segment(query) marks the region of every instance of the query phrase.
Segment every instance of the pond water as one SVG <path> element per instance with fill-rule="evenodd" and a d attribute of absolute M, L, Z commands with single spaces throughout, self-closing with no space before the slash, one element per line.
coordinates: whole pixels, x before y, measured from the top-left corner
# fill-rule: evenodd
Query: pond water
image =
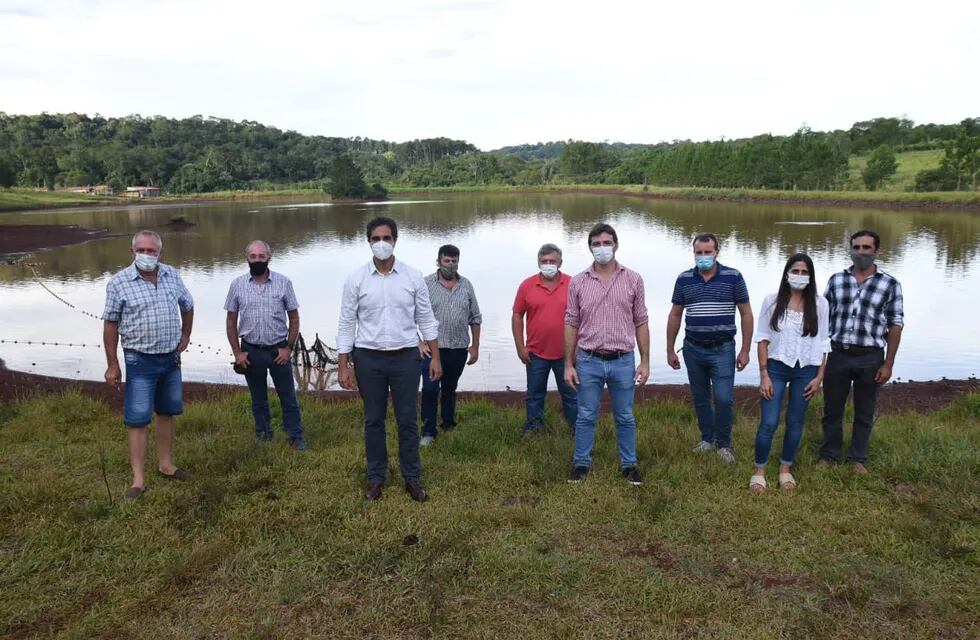
<path fill-rule="evenodd" d="M 919 212 L 703 202 L 678 202 L 595 195 L 517 194 L 439 194 L 370 205 L 331 205 L 327 203 L 246 203 L 194 206 L 152 206 L 0 214 L 0 224 L 70 224 L 111 229 L 125 236 L 35 253 L 34 264 L 0 265 L 1 340 L 100 344 L 105 285 L 110 275 L 128 264 L 130 235 L 143 227 L 162 230 L 165 262 L 177 266 L 196 301 L 193 346 L 184 356 L 184 379 L 241 384 L 242 379 L 231 371 L 222 307 L 230 280 L 246 271 L 242 249 L 251 238 L 265 239 L 275 249 L 271 267 L 291 277 L 300 302 L 301 330 L 309 342 L 317 334 L 329 345 L 335 344 L 341 290 L 345 275 L 372 256 L 363 234 L 366 221 L 377 214 L 390 215 L 401 224 L 396 256 L 427 274 L 434 271 L 437 247 L 448 242 L 461 248 L 460 272 L 473 282 L 484 315 L 481 360 L 466 371 L 459 386 L 469 390 L 525 389 L 525 372 L 515 353 L 510 329 L 511 307 L 519 281 L 536 272 L 536 251 L 543 242 L 553 242 L 564 248 L 564 271 L 574 275 L 590 264 L 586 233 L 596 221 L 608 221 L 620 236 L 619 261 L 643 275 L 651 321 L 652 383 L 685 383 L 685 371 L 672 371 L 665 363 L 665 326 L 675 275 L 693 264 L 689 240 L 698 232 L 713 231 L 722 238 L 720 261 L 744 273 L 755 313 L 764 296 L 776 289 L 785 258 L 798 250 L 812 256 L 821 290 L 832 272 L 848 266 L 847 238 L 855 229 L 872 227 L 882 235 L 881 267 L 898 278 L 904 287 L 906 328 L 893 376 L 904 381 L 970 377 L 980 372 L 980 339 L 975 328 L 980 309 L 980 270 L 976 262 L 980 240 L 980 215 L 960 212 Z M 99 347 L 38 346 L 0 343 L 0 356 L 11 369 L 82 379 L 102 379 L 105 358 Z M 753 365 L 737 375 L 736 384 L 756 384 L 759 370 Z M 165 225 L 178 215 L 195 224 L 185 231 L 167 231 Z M 320 380 L 333 389 L 333 377 Z M 52 293 L 75 306 L 64 305 Z"/>

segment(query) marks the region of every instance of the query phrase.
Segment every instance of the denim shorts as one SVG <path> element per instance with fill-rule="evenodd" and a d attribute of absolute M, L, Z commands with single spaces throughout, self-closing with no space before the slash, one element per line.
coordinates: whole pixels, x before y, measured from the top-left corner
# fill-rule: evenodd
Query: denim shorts
<path fill-rule="evenodd" d="M 179 354 L 175 352 L 160 354 L 148 354 L 126 350 L 124 354 L 126 369 L 126 376 L 124 400 L 124 424 L 131 428 L 143 428 L 150 424 L 154 410 L 159 415 L 169 416 L 181 414 L 183 410 L 182 391 L 182 383 Z"/>

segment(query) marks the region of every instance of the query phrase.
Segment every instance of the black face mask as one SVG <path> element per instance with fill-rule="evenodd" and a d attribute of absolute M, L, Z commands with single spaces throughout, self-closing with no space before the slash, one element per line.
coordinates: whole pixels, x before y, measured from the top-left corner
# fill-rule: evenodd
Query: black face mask
<path fill-rule="evenodd" d="M 268 261 L 263 262 L 249 262 L 249 269 L 252 276 L 260 276 L 264 274 L 268 269 Z"/>

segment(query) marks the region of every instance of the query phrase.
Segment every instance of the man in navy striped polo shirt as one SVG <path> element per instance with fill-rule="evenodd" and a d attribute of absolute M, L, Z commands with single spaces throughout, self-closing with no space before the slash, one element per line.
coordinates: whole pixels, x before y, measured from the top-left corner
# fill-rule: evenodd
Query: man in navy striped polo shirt
<path fill-rule="evenodd" d="M 682 316 L 687 316 L 683 353 L 701 436 L 701 442 L 694 448 L 695 453 L 716 450 L 719 457 L 726 463 L 734 463 L 732 447 L 733 393 L 735 370 L 742 371 L 748 364 L 753 328 L 753 317 L 746 285 L 740 272 L 717 262 L 719 250 L 718 239 L 714 234 L 706 233 L 697 236 L 693 242 L 695 267 L 681 273 L 676 280 L 667 327 L 667 362 L 674 369 L 680 369 L 680 362 L 675 350 L 676 337 L 680 329 Z M 741 347 L 736 357 L 734 337 L 736 333 L 735 308 L 739 311 L 741 322 Z"/>

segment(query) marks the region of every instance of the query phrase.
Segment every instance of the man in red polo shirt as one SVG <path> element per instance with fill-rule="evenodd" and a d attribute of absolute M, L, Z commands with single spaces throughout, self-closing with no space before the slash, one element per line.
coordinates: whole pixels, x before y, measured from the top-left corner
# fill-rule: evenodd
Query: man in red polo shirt
<path fill-rule="evenodd" d="M 537 433 L 541 430 L 549 374 L 553 372 L 562 401 L 565 420 L 573 434 L 577 415 L 577 392 L 564 380 L 564 355 L 563 332 L 570 276 L 560 272 L 562 253 L 558 246 L 549 243 L 542 246 L 538 253 L 539 273 L 524 280 L 519 287 L 513 307 L 512 328 L 518 356 L 525 365 L 527 373 L 527 388 L 525 433 Z M 527 317 L 526 342 L 525 337 L 525 313 Z"/>

